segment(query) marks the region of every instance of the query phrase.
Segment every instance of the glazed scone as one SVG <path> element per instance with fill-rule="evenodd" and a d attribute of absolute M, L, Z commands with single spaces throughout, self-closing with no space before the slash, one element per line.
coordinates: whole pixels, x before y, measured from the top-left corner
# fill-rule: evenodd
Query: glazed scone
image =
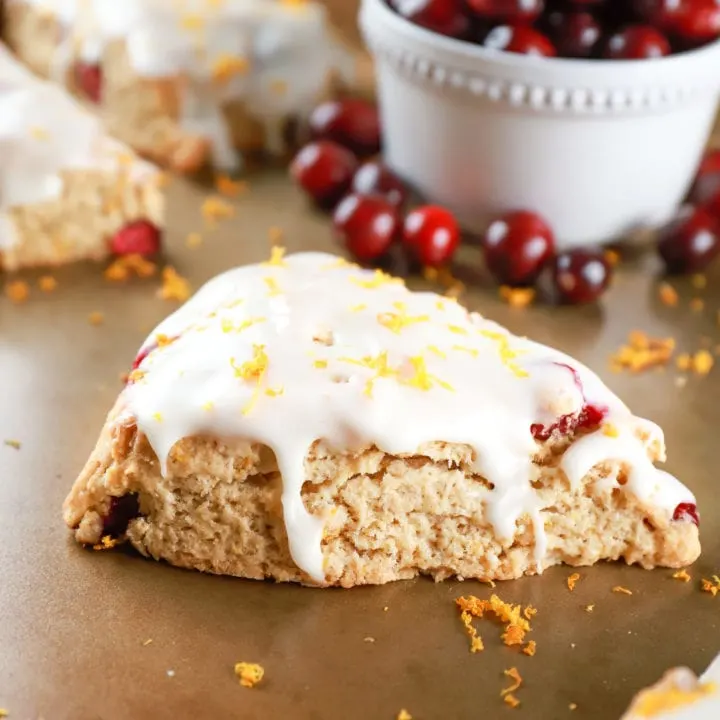
<path fill-rule="evenodd" d="M 317 102 L 326 96 L 336 75 L 350 80 L 355 74 L 355 58 L 331 36 L 323 5 L 309 0 L 101 0 L 7 0 L 3 33 L 10 46 L 34 71 L 57 80 L 98 106 L 112 133 L 150 159 L 180 171 L 193 171 L 210 159 L 217 168 L 237 170 L 241 151 L 262 149 L 281 155 L 288 149 L 287 134 L 293 123 L 302 123 Z"/>
<path fill-rule="evenodd" d="M 3 155 L 0 173 L 2 188 L 0 195 L 0 269 L 11 271 L 31 266 L 54 265 L 85 259 L 99 260 L 105 257 L 112 237 L 132 224 L 141 223 L 151 232 L 158 232 L 164 224 L 164 202 L 157 169 L 134 156 L 128 148 L 109 137 L 98 119 L 84 109 L 62 89 L 33 75 L 0 46 L 0 136 L 3 142 Z"/>
<path fill-rule="evenodd" d="M 645 720 L 649 718 L 656 720 L 718 720 L 720 716 L 720 654 L 700 679 L 689 668 L 678 668 L 668 671 L 656 685 L 641 692 L 634 700 L 622 720 Z"/>
<path fill-rule="evenodd" d="M 633 416 L 591 371 L 565 355 L 520 337 L 436 294 L 410 292 L 398 279 L 357 267 L 331 255 L 306 253 L 283 258 L 278 250 L 269 263 L 236 269 L 217 277 L 153 332 L 141 349 L 127 385 L 110 414 L 94 452 L 64 503 L 64 518 L 82 544 L 98 544 L 105 538 L 128 541 L 143 554 L 177 565 L 215 573 L 325 585 L 377 584 L 417 576 L 507 579 L 538 573 L 554 564 L 586 565 L 618 557 L 647 568 L 691 564 L 700 552 L 695 498 L 677 479 L 653 467 L 665 454 L 660 428 Z"/>

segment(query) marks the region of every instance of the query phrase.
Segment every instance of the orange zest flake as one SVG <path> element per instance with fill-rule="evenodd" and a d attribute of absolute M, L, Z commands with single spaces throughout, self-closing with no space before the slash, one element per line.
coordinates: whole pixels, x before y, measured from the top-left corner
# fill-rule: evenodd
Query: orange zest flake
<path fill-rule="evenodd" d="M 513 308 L 524 308 L 529 306 L 534 302 L 536 295 L 536 291 L 532 288 L 515 288 L 507 286 L 501 286 L 499 290 L 500 298 Z"/>
<path fill-rule="evenodd" d="M 122 543 L 119 539 L 113 538 L 109 535 L 106 535 L 101 538 L 101 542 L 93 546 L 93 550 L 100 551 L 108 550 L 113 548 Z"/>
<path fill-rule="evenodd" d="M 270 397 L 278 397 L 284 395 L 284 387 L 281 386 L 277 388 L 269 388 L 265 390 L 265 394 Z"/>
<path fill-rule="evenodd" d="M 403 329 L 411 325 L 426 322 L 430 319 L 428 315 L 411 316 L 407 314 L 405 303 L 395 302 L 394 306 L 398 312 L 390 312 L 378 314 L 377 319 L 378 323 L 396 334 L 400 334 Z"/>
<path fill-rule="evenodd" d="M 395 284 L 404 285 L 403 281 L 386 273 L 378 269 L 374 271 L 371 279 L 367 279 L 364 277 L 350 277 L 350 282 L 360 287 L 367 289 L 377 289 L 389 284 Z"/>
<path fill-rule="evenodd" d="M 96 326 L 102 325 L 104 321 L 104 317 L 103 313 L 96 311 L 90 313 L 88 317 L 88 321 L 91 325 Z"/>
<path fill-rule="evenodd" d="M 504 675 L 512 680 L 512 684 L 506 688 L 501 690 L 501 697 L 503 697 L 505 703 L 514 709 L 520 705 L 520 701 L 516 698 L 514 694 L 522 685 L 523 681 L 516 667 L 513 667 L 508 669 L 504 670 Z"/>
<path fill-rule="evenodd" d="M 397 720 L 413 720 L 411 715 L 407 710 L 403 708 L 399 712 L 397 716 Z"/>
<path fill-rule="evenodd" d="M 4 291 L 5 295 L 10 299 L 10 301 L 16 304 L 20 304 L 28 300 L 30 292 L 29 286 L 25 281 L 19 280 L 12 281 L 5 284 Z"/>
<path fill-rule="evenodd" d="M 602 426 L 602 432 L 605 436 L 613 438 L 619 437 L 619 432 L 617 428 L 614 424 L 610 423 L 604 423 Z"/>
<path fill-rule="evenodd" d="M 179 20 L 179 22 L 181 29 L 189 31 L 197 31 L 202 30 L 205 26 L 205 20 L 200 14 L 184 13 Z"/>
<path fill-rule="evenodd" d="M 285 234 L 283 228 L 279 226 L 272 226 L 268 228 L 268 238 L 272 246 L 276 246 L 281 244 L 284 239 Z"/>
<path fill-rule="evenodd" d="M 250 382 L 255 383 L 255 389 L 250 401 L 242 410 L 243 415 L 247 415 L 251 412 L 257 401 L 260 393 L 261 387 L 266 375 L 269 362 L 264 345 L 253 345 L 253 358 L 238 366 L 235 362 L 234 358 L 231 358 L 230 363 L 234 370 L 236 377 Z"/>
<path fill-rule="evenodd" d="M 161 299 L 182 302 L 188 299 L 191 293 L 191 289 L 188 280 L 179 275 L 174 268 L 170 266 L 166 266 L 162 272 L 162 285 L 157 294 Z"/>
<path fill-rule="evenodd" d="M 473 596 L 460 597 L 456 599 L 456 605 L 461 609 L 461 620 L 471 640 L 471 652 L 480 652 L 483 648 L 482 641 L 472 625 L 471 620 L 474 617 L 482 619 L 486 613 L 491 613 L 502 623 L 506 625 L 502 638 L 505 644 L 509 646 L 522 644 L 525 636 L 531 629 L 530 624 L 526 615 L 533 615 L 527 610 L 534 609 L 529 606 L 524 611 L 520 605 L 512 605 L 501 600 L 498 596 L 493 594 L 489 600 L 483 600 Z"/>
<path fill-rule="evenodd" d="M 350 311 L 354 313 L 358 313 L 363 311 L 367 309 L 367 305 L 363 303 L 362 303 L 349 307 Z"/>
<path fill-rule="evenodd" d="M 703 578 L 701 581 L 701 590 L 712 595 L 713 597 L 717 596 L 720 591 L 720 577 L 714 575 L 711 580 Z"/>
<path fill-rule="evenodd" d="M 699 298 L 692 298 L 689 304 L 690 308 L 693 312 L 702 312 L 704 308 L 705 304 L 703 299 Z"/>
<path fill-rule="evenodd" d="M 472 357 L 477 358 L 479 354 L 479 352 L 477 349 L 459 345 L 453 345 L 451 350 L 459 352 L 463 352 L 471 355 Z"/>
<path fill-rule="evenodd" d="M 521 353 L 511 348 L 508 336 L 498 332 L 487 330 L 482 330 L 478 333 L 484 337 L 495 342 L 497 345 L 501 360 L 506 367 L 518 378 L 525 378 L 530 377 L 528 373 L 514 362 L 520 355 Z"/>
<path fill-rule="evenodd" d="M 275 297 L 282 294 L 282 291 L 279 286 L 275 278 L 267 276 L 262 279 L 266 285 L 268 289 L 268 297 Z"/>
<path fill-rule="evenodd" d="M 457 325 L 449 324 L 447 327 L 450 332 L 454 334 L 463 335 L 467 335 L 468 333 L 467 329 Z"/>
<path fill-rule="evenodd" d="M 128 374 L 125 377 L 126 382 L 131 382 L 133 383 L 141 381 L 146 375 L 145 371 L 135 368 L 137 369 L 133 370 Z"/>
<path fill-rule="evenodd" d="M 246 191 L 248 187 L 247 181 L 241 180 L 234 180 L 227 174 L 219 173 L 215 178 L 215 187 L 217 191 L 225 197 L 236 198 Z"/>
<path fill-rule="evenodd" d="M 476 628 L 473 626 L 472 621 L 473 616 L 470 611 L 464 609 L 461 613 L 461 621 L 463 624 L 470 639 L 470 649 L 471 653 L 476 653 L 484 650 L 484 645 L 482 639 L 478 634 Z"/>
<path fill-rule="evenodd" d="M 203 241 L 202 235 L 197 232 L 192 232 L 187 235 L 185 242 L 185 245 L 189 248 L 193 249 L 198 247 L 202 245 Z"/>
<path fill-rule="evenodd" d="M 212 63 L 211 69 L 213 80 L 219 83 L 225 83 L 235 77 L 241 75 L 245 75 L 249 71 L 251 64 L 247 57 L 228 53 L 219 53 Z"/>
<path fill-rule="evenodd" d="M 431 390 L 435 384 L 444 389 L 449 391 L 454 392 L 454 388 L 448 383 L 431 374 L 427 370 L 425 360 L 422 356 L 414 356 L 409 359 L 414 371 L 414 375 L 407 380 L 405 384 L 412 386 L 425 391 Z"/>
<path fill-rule="evenodd" d="M 447 355 L 436 346 L 435 345 L 431 345 L 427 347 L 427 350 L 432 353 L 438 357 L 442 359 L 447 359 Z"/>
<path fill-rule="evenodd" d="M 611 267 L 615 267 L 619 264 L 621 260 L 621 256 L 619 252 L 612 249 L 608 249 L 604 251 L 604 256 L 606 260 Z"/>
<path fill-rule="evenodd" d="M 254 318 L 250 318 L 236 325 L 228 318 L 223 318 L 221 321 L 221 329 L 223 333 L 239 333 L 257 324 L 264 323 L 267 319 L 264 317 L 256 317 Z"/>
<path fill-rule="evenodd" d="M 328 362 L 325 360 L 315 360 L 314 363 L 314 367 L 318 369 L 326 369 L 328 366 Z"/>
<path fill-rule="evenodd" d="M 531 657 L 536 654 L 536 641 L 530 640 L 523 649 L 523 653 Z"/>
<path fill-rule="evenodd" d="M 257 663 L 239 662 L 234 665 L 234 672 L 242 686 L 248 688 L 253 688 L 262 681 L 265 672 L 263 667 Z"/>
<path fill-rule="evenodd" d="M 633 595 L 632 591 L 622 586 L 616 586 L 611 589 L 613 593 L 629 595 Z"/>
<path fill-rule="evenodd" d="M 525 640 L 525 631 L 517 625 L 509 625 L 503 633 L 501 637 L 506 646 L 522 645 Z"/>
<path fill-rule="evenodd" d="M 524 608 L 523 612 L 523 616 L 524 616 L 526 620 L 531 621 L 533 617 L 537 615 L 538 611 L 536 608 L 531 605 L 529 605 Z M 494 583 L 493 586 L 494 588 Z"/>
<path fill-rule="evenodd" d="M 216 196 L 210 196 L 203 201 L 201 211 L 206 221 L 210 226 L 214 227 L 217 220 L 231 218 L 235 215 L 235 210 L 233 206 L 225 200 Z"/>
<path fill-rule="evenodd" d="M 30 134 L 34 139 L 44 141 L 49 139 L 49 133 L 45 127 L 35 125 L 37 126 L 31 126 L 29 129 Z"/>
<path fill-rule="evenodd" d="M 504 703 L 512 708 L 517 708 L 521 704 L 519 700 L 511 693 L 507 693 L 503 698 Z"/>
<path fill-rule="evenodd" d="M 611 369 L 615 372 L 626 370 L 636 373 L 660 366 L 665 366 L 670 361 L 675 350 L 675 340 L 671 338 L 653 338 L 640 331 L 634 331 L 629 334 L 627 343 L 611 356 Z"/>
<path fill-rule="evenodd" d="M 707 277 L 704 275 L 699 273 L 692 275 L 691 279 L 691 283 L 695 289 L 702 290 L 706 288 L 707 284 Z"/>
<path fill-rule="evenodd" d="M 285 80 L 280 78 L 271 80 L 268 87 L 271 93 L 278 96 L 282 96 L 286 94 L 289 88 L 289 83 Z"/>
<path fill-rule="evenodd" d="M 138 254 L 130 254 L 116 259 L 108 266 L 104 272 L 105 279 L 112 281 L 123 282 L 134 275 L 140 278 L 146 278 L 151 277 L 157 273 L 157 267 L 155 263 Z"/>
<path fill-rule="evenodd" d="M 650 718 L 671 713 L 675 710 L 692 705 L 707 697 L 715 694 L 718 688 L 714 682 L 697 683 L 695 687 L 687 688 L 681 688 L 673 682 L 669 688 L 665 687 L 647 690 L 638 697 L 629 710 L 634 717 Z"/>
<path fill-rule="evenodd" d="M 676 360 L 676 365 L 678 369 L 684 372 L 693 372 L 698 375 L 703 376 L 709 374 L 715 364 L 715 360 L 711 352 L 704 349 L 698 351 L 693 355 L 687 353 L 683 353 L 678 356 Z"/>
<path fill-rule="evenodd" d="M 679 301 L 679 296 L 677 290 L 672 285 L 667 282 L 663 282 L 659 284 L 658 293 L 660 300 L 663 304 L 669 307 L 674 307 L 678 305 Z"/>
<path fill-rule="evenodd" d="M 283 247 L 278 245 L 273 245 L 271 249 L 271 256 L 269 260 L 261 263 L 262 266 L 267 267 L 286 267 L 287 264 L 284 258 L 287 250 Z"/>
<path fill-rule="evenodd" d="M 16 450 L 20 450 L 21 449 L 21 445 L 20 441 L 12 439 L 7 439 L 3 441 L 4 446 L 10 447 Z"/>
<path fill-rule="evenodd" d="M 580 578 L 581 577 L 579 573 L 572 573 L 567 579 L 567 585 L 568 589 L 572 592 Z"/>
<path fill-rule="evenodd" d="M 41 291 L 47 293 L 51 293 L 56 289 L 58 285 L 57 280 L 53 276 L 49 275 L 43 275 L 38 280 L 38 286 Z"/>
<path fill-rule="evenodd" d="M 323 271 L 346 268 L 356 268 L 360 267 L 357 264 L 353 263 L 342 257 L 339 257 L 330 263 L 322 266 L 320 269 Z"/>
<path fill-rule="evenodd" d="M 673 573 L 672 578 L 686 583 L 690 581 L 691 577 L 686 569 L 682 569 Z"/>

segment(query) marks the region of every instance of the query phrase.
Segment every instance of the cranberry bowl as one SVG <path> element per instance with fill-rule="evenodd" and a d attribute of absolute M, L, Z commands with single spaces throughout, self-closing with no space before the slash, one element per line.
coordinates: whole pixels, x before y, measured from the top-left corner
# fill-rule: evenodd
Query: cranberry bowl
<path fill-rule="evenodd" d="M 716 116 L 720 94 L 720 41 L 673 55 L 650 59 L 572 59 L 503 52 L 425 29 L 395 12 L 385 0 L 363 0 L 360 23 L 367 44 L 376 62 L 386 162 L 422 194 L 452 210 L 469 229 L 479 230 L 496 214 L 519 209 L 540 212 L 553 224 L 559 249 L 613 242 L 633 236 L 638 230 L 662 225 L 673 216 L 688 190 L 701 159 Z"/>

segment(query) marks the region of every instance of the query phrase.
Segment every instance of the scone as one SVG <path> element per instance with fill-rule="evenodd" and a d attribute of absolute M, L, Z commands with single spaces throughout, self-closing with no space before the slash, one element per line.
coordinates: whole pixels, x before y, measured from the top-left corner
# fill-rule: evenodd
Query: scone
<path fill-rule="evenodd" d="M 711 665 L 703 676 L 699 678 L 688 668 L 677 668 L 669 671 L 656 685 L 639 693 L 622 720 L 640 720 L 651 718 L 658 720 L 718 720 L 720 716 L 720 654 Z"/>
<path fill-rule="evenodd" d="M 331 255 L 310 253 L 283 258 L 278 250 L 269 263 L 232 270 L 216 278 L 154 331 L 140 350 L 128 383 L 110 414 L 94 452 L 65 502 L 64 518 L 81 544 L 127 540 L 143 554 L 183 567 L 250 578 L 345 586 L 382 583 L 417 576 L 512 579 L 561 563 L 584 565 L 618 557 L 647 568 L 691 564 L 700 552 L 695 498 L 678 480 L 652 465 L 664 458 L 663 435 L 657 426 L 633 416 L 593 373 L 564 354 L 524 339 L 434 293 L 411 293 L 402 282 L 377 271 L 363 270 Z"/>
<path fill-rule="evenodd" d="M 158 169 L 139 159 L 125 146 L 110 138 L 99 120 L 81 106 L 62 89 L 33 75 L 0 44 L 0 134 L 3 149 L 0 173 L 2 188 L 0 195 L 0 269 L 12 271 L 30 266 L 55 265 L 78 260 L 104 258 L 114 235 L 124 232 L 157 234 L 164 224 L 164 198 Z"/>
<path fill-rule="evenodd" d="M 307 0 L 187 0 L 183 2 L 160 0 L 6 0 L 4 38 L 23 61 L 41 75 L 54 78 L 98 106 L 112 133 L 148 158 L 180 171 L 194 171 L 210 158 L 217 168 L 236 170 L 240 160 L 237 150 L 265 149 L 278 155 L 287 150 L 287 133 L 294 123 L 305 119 L 319 99 L 326 95 L 336 75 L 350 82 L 355 72 L 355 57 L 331 35 L 323 5 Z"/>

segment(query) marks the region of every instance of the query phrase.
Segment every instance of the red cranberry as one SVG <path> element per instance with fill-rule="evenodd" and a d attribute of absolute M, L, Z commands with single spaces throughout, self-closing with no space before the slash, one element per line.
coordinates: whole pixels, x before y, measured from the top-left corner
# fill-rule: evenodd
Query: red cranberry
<path fill-rule="evenodd" d="M 74 66 L 74 72 L 75 82 L 86 98 L 96 104 L 100 104 L 102 93 L 103 77 L 101 69 L 99 65 L 77 61 Z"/>
<path fill-rule="evenodd" d="M 467 0 L 467 4 L 470 10 L 481 19 L 504 23 L 531 23 L 538 19 L 544 10 L 545 0 Z"/>
<path fill-rule="evenodd" d="M 359 156 L 368 156 L 376 154 L 380 151 L 381 141 L 380 121 L 377 106 L 361 99 L 345 99 L 325 102 L 318 106 L 310 116 L 310 130 L 315 139 L 333 141 L 349 149 Z"/>
<path fill-rule="evenodd" d="M 666 32 L 673 32 L 677 29 L 677 25 L 680 15 L 687 11 L 687 7 L 692 0 L 634 0 L 633 5 L 638 16 L 648 23 Z"/>
<path fill-rule="evenodd" d="M 720 189 L 716 194 L 707 201 L 703 206 L 715 219 L 720 226 Z"/>
<path fill-rule="evenodd" d="M 541 424 L 533 424 L 531 427 L 531 433 L 535 439 L 542 442 L 546 441 L 555 433 L 565 436 L 575 433 L 581 430 L 593 430 L 598 428 L 604 419 L 606 411 L 590 404 L 586 404 L 578 414 L 570 414 L 562 416 L 553 424 L 549 426 L 545 426 Z"/>
<path fill-rule="evenodd" d="M 681 521 L 692 522 L 698 527 L 700 523 L 700 519 L 697 507 L 694 503 L 680 503 L 675 509 L 673 515 L 673 521 Z"/>
<path fill-rule="evenodd" d="M 354 192 L 366 195 L 379 195 L 398 208 L 404 205 L 407 193 L 405 185 L 396 175 L 383 164 L 377 161 L 369 161 L 360 167 L 353 178 L 352 188 Z"/>
<path fill-rule="evenodd" d="M 437 206 L 423 206 L 414 210 L 406 217 L 403 229 L 403 244 L 418 261 L 424 266 L 440 266 L 448 262 L 452 257 L 459 243 L 460 235 L 458 224 L 453 215 L 447 209 Z"/>
<path fill-rule="evenodd" d="M 716 39 L 720 34 L 720 2 L 716 0 L 693 0 L 689 2 L 685 2 L 685 10 L 679 13 L 674 28 L 679 35 L 685 39 L 693 41 L 704 41 Z"/>
<path fill-rule="evenodd" d="M 348 150 L 340 145 L 331 141 L 317 141 L 309 144 L 300 150 L 292 162 L 290 172 L 295 181 L 321 206 L 332 207 L 347 192 L 358 165 L 356 157 Z"/>
<path fill-rule="evenodd" d="M 701 207 L 685 206 L 671 223 L 659 231 L 658 242 L 658 250 L 669 273 L 691 273 L 703 271 L 720 252 L 720 228 L 718 222 L 707 209 Z"/>
<path fill-rule="evenodd" d="M 139 368 L 140 366 L 152 351 L 153 351 L 158 347 L 156 343 L 152 343 L 141 349 L 134 361 L 132 365 L 132 369 L 133 371 Z"/>
<path fill-rule="evenodd" d="M 691 201 L 698 204 L 703 204 L 712 198 L 716 193 L 720 192 L 720 150 L 716 150 L 707 154 L 703 160 L 700 167 L 692 190 L 690 196 Z"/>
<path fill-rule="evenodd" d="M 665 56 L 671 54 L 671 47 L 667 38 L 658 30 L 652 27 L 643 25 L 632 25 L 613 35 L 608 39 L 604 57 L 614 60 L 649 59 Z"/>
<path fill-rule="evenodd" d="M 140 509 L 138 495 L 135 493 L 130 493 L 120 497 L 111 497 L 110 504 L 107 515 L 103 519 L 103 526 L 102 535 L 114 538 L 118 538 L 122 536 L 126 533 L 129 523 L 140 515 Z"/>
<path fill-rule="evenodd" d="M 491 224 L 485 234 L 483 244 L 485 259 L 488 268 L 495 278 L 503 284 L 516 285 L 532 284 L 537 278 L 546 262 L 551 258 L 554 252 L 554 235 L 547 223 L 537 214 L 525 211 L 519 211 L 506 214 Z"/>
<path fill-rule="evenodd" d="M 133 254 L 145 256 L 151 256 L 157 254 L 161 247 L 161 232 L 154 224 L 146 220 L 137 220 L 122 227 L 110 240 L 110 249 L 113 254 L 122 256 Z"/>
<path fill-rule="evenodd" d="M 496 27 L 488 33 L 482 44 L 487 48 L 526 55 L 552 57 L 556 56 L 557 52 L 553 44 L 546 36 L 530 27 L 519 25 L 514 26 L 502 25 Z"/>
<path fill-rule="evenodd" d="M 555 258 L 553 266 L 553 279 L 560 301 L 571 304 L 582 304 L 596 301 L 605 291 L 610 283 L 612 272 L 610 265 L 601 251 L 590 249 L 586 250 L 578 249 L 561 254 Z"/>
<path fill-rule="evenodd" d="M 469 21 L 464 9 L 462 0 L 390 0 L 390 5 L 402 16 L 414 23 L 440 34 L 456 37 L 464 37 L 469 29 Z"/>
<path fill-rule="evenodd" d="M 553 12 L 548 15 L 547 22 L 549 34 L 561 56 L 571 58 L 589 58 L 593 53 L 602 34 L 602 27 L 594 15 L 588 12 Z"/>
<path fill-rule="evenodd" d="M 363 262 L 371 262 L 385 255 L 399 234 L 400 218 L 396 207 L 381 197 L 363 195 L 352 193 L 344 198 L 335 209 L 333 220 L 335 235 L 345 246 L 354 257 Z"/>

